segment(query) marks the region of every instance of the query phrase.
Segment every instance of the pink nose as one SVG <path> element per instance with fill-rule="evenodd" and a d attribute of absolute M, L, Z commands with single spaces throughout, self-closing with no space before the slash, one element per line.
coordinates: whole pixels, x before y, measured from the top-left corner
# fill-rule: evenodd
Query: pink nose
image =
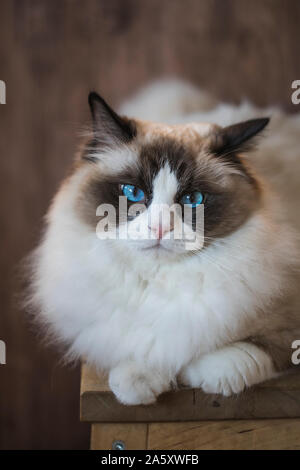
<path fill-rule="evenodd" d="M 170 231 L 169 229 L 165 228 L 160 224 L 157 226 L 153 226 L 155 227 L 149 226 L 148 226 L 151 231 L 155 236 L 158 239 L 162 239 L 164 235 Z"/>

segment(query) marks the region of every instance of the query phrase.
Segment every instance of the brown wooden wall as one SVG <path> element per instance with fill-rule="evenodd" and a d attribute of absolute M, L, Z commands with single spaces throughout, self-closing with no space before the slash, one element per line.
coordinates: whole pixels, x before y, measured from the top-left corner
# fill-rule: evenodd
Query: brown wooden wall
<path fill-rule="evenodd" d="M 13 273 L 16 264 L 37 242 L 42 217 L 57 186 L 70 164 L 76 144 L 76 131 L 88 117 L 86 100 L 89 89 L 96 89 L 112 102 L 117 102 L 153 77 L 176 75 L 188 79 L 214 93 L 218 98 L 237 101 L 245 95 L 261 105 L 277 103 L 292 112 L 297 110 L 290 100 L 292 80 L 300 79 L 300 2 L 296 0 L 10 0 L 0 0 L 0 78 L 7 84 L 7 105 L 0 105 L 1 231 L 0 338 L 7 343 L 7 366 L 0 365 L 0 448 L 87 448 L 89 428 L 79 422 L 79 377 L 78 368 L 72 370 L 59 366 L 60 355 L 42 346 L 35 333 L 31 331 L 14 299 L 15 283 Z"/>

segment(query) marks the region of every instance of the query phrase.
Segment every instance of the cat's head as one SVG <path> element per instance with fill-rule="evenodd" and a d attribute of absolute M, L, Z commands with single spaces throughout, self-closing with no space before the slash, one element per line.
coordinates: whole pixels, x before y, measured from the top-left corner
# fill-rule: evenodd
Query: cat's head
<path fill-rule="evenodd" d="M 133 250 L 144 255 L 167 256 L 196 253 L 216 240 L 227 236 L 241 227 L 260 206 L 261 196 L 261 186 L 241 155 L 251 147 L 252 139 L 268 124 L 269 118 L 254 119 L 224 128 L 206 123 L 195 123 L 171 126 L 122 117 L 115 113 L 99 95 L 91 92 L 89 99 L 93 120 L 93 132 L 82 154 L 80 167 L 85 166 L 85 176 L 80 186 L 76 203 L 76 212 L 81 221 L 89 227 L 99 239 L 109 238 L 125 250 Z"/>

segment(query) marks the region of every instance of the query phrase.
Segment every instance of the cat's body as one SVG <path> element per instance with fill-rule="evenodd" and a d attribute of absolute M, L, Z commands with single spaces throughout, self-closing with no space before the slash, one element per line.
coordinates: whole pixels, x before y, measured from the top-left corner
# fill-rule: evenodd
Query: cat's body
<path fill-rule="evenodd" d="M 88 153 L 88 161 L 79 160 L 73 173 L 64 183 L 55 198 L 48 215 L 48 224 L 44 239 L 32 258 L 34 266 L 32 304 L 39 307 L 40 316 L 56 338 L 67 344 L 72 357 L 82 357 L 108 372 L 111 387 L 121 402 L 132 404 L 153 402 L 158 394 L 168 389 L 177 379 L 191 386 L 200 386 L 207 392 L 228 394 L 241 392 L 245 387 L 274 376 L 291 366 L 292 342 L 300 338 L 300 296 L 297 291 L 299 271 L 299 244 L 290 224 L 299 230 L 298 204 L 299 200 L 299 117 L 287 117 L 273 109 L 271 127 L 259 143 L 259 149 L 246 157 L 241 171 L 238 162 L 231 163 L 208 156 L 207 137 L 219 131 L 204 124 L 175 126 L 153 125 L 143 121 L 135 121 L 135 127 L 126 128 L 126 138 L 114 135 L 110 142 L 102 134 L 92 152 Z M 151 200 L 171 204 L 183 179 L 187 180 L 187 171 L 181 161 L 185 147 L 196 155 L 194 164 L 200 166 L 197 172 L 221 188 L 229 202 L 215 215 L 216 202 L 212 199 L 213 217 L 208 214 L 207 245 L 195 253 L 184 252 L 181 244 L 162 240 L 166 247 L 154 249 L 148 240 L 141 250 L 135 242 L 126 240 L 99 240 L 95 234 L 97 220 L 94 209 L 102 202 L 110 202 L 114 195 L 106 196 L 111 190 L 111 180 L 122 177 L 140 164 L 142 179 L 146 174 L 153 192 Z M 160 115 L 171 122 L 212 122 L 223 125 L 259 116 L 262 112 L 249 105 L 233 106 L 223 105 L 210 110 L 209 99 L 188 86 L 173 83 L 160 85 L 123 107 L 122 111 L 140 117 L 161 120 Z M 173 95 L 169 119 L 165 99 L 170 101 L 170 89 Z M 198 105 L 201 114 L 186 115 Z M 105 126 L 105 132 L 114 133 L 110 126 Z M 93 104 L 94 121 L 99 118 Z M 173 169 L 172 156 L 179 161 Z M 278 192 L 274 196 L 267 183 Z M 206 111 L 201 113 L 201 102 Z M 103 151 L 96 146 L 104 144 Z M 166 149 L 170 142 L 173 150 Z"/>

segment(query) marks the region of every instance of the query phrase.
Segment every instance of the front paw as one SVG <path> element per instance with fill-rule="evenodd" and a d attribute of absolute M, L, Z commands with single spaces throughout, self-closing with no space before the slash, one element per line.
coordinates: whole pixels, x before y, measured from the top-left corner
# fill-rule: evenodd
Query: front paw
<path fill-rule="evenodd" d="M 181 382 L 194 388 L 200 387 L 205 393 L 220 394 L 228 396 L 242 392 L 245 388 L 275 376 L 276 375 L 271 358 L 263 351 L 254 345 L 244 342 L 239 342 L 204 356 L 193 362 L 184 368 L 179 378 Z"/>
<path fill-rule="evenodd" d="M 146 405 L 154 403 L 157 396 L 168 388 L 168 387 L 162 377 L 155 373 L 146 373 L 140 370 L 134 363 L 129 362 L 121 364 L 110 371 L 109 376 L 109 385 L 118 400 L 125 405 L 137 405 L 141 404 Z"/>

